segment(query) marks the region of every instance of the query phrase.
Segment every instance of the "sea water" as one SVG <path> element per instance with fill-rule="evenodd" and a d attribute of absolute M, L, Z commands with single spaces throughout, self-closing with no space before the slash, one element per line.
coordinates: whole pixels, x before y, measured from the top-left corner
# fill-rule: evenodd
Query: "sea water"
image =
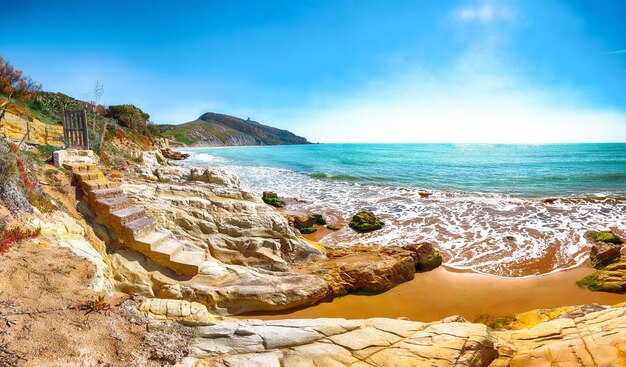
<path fill-rule="evenodd" d="M 282 196 L 299 199 L 303 210 L 326 213 L 334 220 L 344 222 L 359 210 L 372 210 L 386 222 L 384 229 L 366 234 L 358 234 L 345 226 L 325 237 L 324 242 L 340 245 L 363 244 L 399 245 L 421 241 L 432 241 L 441 250 L 448 266 L 497 275 L 515 277 L 543 274 L 579 265 L 587 258 L 590 245 L 584 236 L 587 231 L 611 228 L 622 235 L 626 229 L 626 144 L 504 145 L 469 144 L 330 144 L 192 149 L 188 151 L 193 156 L 183 164 L 226 168 L 238 174 L 244 188 L 257 193 L 270 190 Z M 544 198 L 559 198 L 555 201 L 544 202 Z"/>

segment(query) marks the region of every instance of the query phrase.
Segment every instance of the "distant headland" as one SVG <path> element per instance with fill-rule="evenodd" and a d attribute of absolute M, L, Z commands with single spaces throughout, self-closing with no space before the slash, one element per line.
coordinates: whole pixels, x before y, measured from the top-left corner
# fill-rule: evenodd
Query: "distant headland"
<path fill-rule="evenodd" d="M 230 115 L 207 112 L 195 120 L 177 125 L 157 125 L 162 135 L 169 139 L 170 144 L 195 147 L 265 145 L 280 145 L 311 144 L 306 138 L 298 136 L 289 131 L 265 125 L 249 119 L 246 120 Z"/>

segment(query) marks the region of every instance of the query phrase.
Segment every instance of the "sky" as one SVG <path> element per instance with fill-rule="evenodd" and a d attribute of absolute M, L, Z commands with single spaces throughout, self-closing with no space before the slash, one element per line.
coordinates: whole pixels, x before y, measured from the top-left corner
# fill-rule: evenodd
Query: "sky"
<path fill-rule="evenodd" d="M 626 142 L 626 2 L 609 0 L 579 1 L 538 0 L 512 1 L 483 0 L 473 1 L 366 0 L 238 1 L 111 1 L 95 0 L 63 1 L 1 0 L 3 13 L 0 55 L 43 84 L 45 90 L 62 92 L 78 98 L 91 99 L 96 81 L 103 85 L 101 104 L 135 104 L 150 114 L 154 123 L 184 123 L 210 111 L 234 115 L 289 130 L 314 142 L 362 142 L 417 143 L 421 142 L 506 143 Z"/>

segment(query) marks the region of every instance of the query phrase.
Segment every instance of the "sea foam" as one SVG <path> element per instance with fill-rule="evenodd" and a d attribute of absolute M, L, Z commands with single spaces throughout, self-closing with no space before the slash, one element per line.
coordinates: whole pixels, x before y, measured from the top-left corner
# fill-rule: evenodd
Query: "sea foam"
<path fill-rule="evenodd" d="M 358 234 L 346 226 L 324 237 L 322 242 L 345 246 L 358 244 L 401 245 L 423 241 L 432 241 L 443 254 L 446 266 L 488 274 L 510 277 L 532 276 L 549 273 L 577 266 L 587 259 L 590 246 L 584 235 L 588 230 L 602 230 L 620 223 L 626 223 L 626 200 L 609 198 L 585 199 L 562 198 L 549 204 L 538 198 L 530 198 L 493 193 L 474 193 L 448 190 L 430 191 L 431 195 L 425 198 L 420 196 L 424 190 L 416 187 L 402 187 L 359 183 L 300 173 L 281 168 L 233 165 L 229 160 L 206 153 L 196 153 L 186 164 L 220 166 L 238 174 L 244 188 L 258 194 L 267 190 L 276 191 L 280 196 L 299 199 L 298 206 L 306 211 L 326 213 L 333 220 L 347 221 L 355 213 L 362 210 L 372 211 L 386 223 L 383 229 L 365 234 Z"/>

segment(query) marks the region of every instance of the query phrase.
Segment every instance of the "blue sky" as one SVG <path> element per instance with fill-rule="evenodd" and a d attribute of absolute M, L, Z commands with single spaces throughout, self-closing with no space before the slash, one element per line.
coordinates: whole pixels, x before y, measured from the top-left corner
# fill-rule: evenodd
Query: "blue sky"
<path fill-rule="evenodd" d="M 44 84 L 45 89 L 85 98 L 97 80 L 104 85 L 103 104 L 134 103 L 149 113 L 157 124 L 187 122 L 208 111 L 231 114 L 290 130 L 315 142 L 471 142 L 528 143 L 605 141 L 626 141 L 626 1 L 372 1 L 199 1 L 195 2 L 123 1 L 22 1 L 4 3 L 3 34 L 0 38 L 0 54 Z"/>

